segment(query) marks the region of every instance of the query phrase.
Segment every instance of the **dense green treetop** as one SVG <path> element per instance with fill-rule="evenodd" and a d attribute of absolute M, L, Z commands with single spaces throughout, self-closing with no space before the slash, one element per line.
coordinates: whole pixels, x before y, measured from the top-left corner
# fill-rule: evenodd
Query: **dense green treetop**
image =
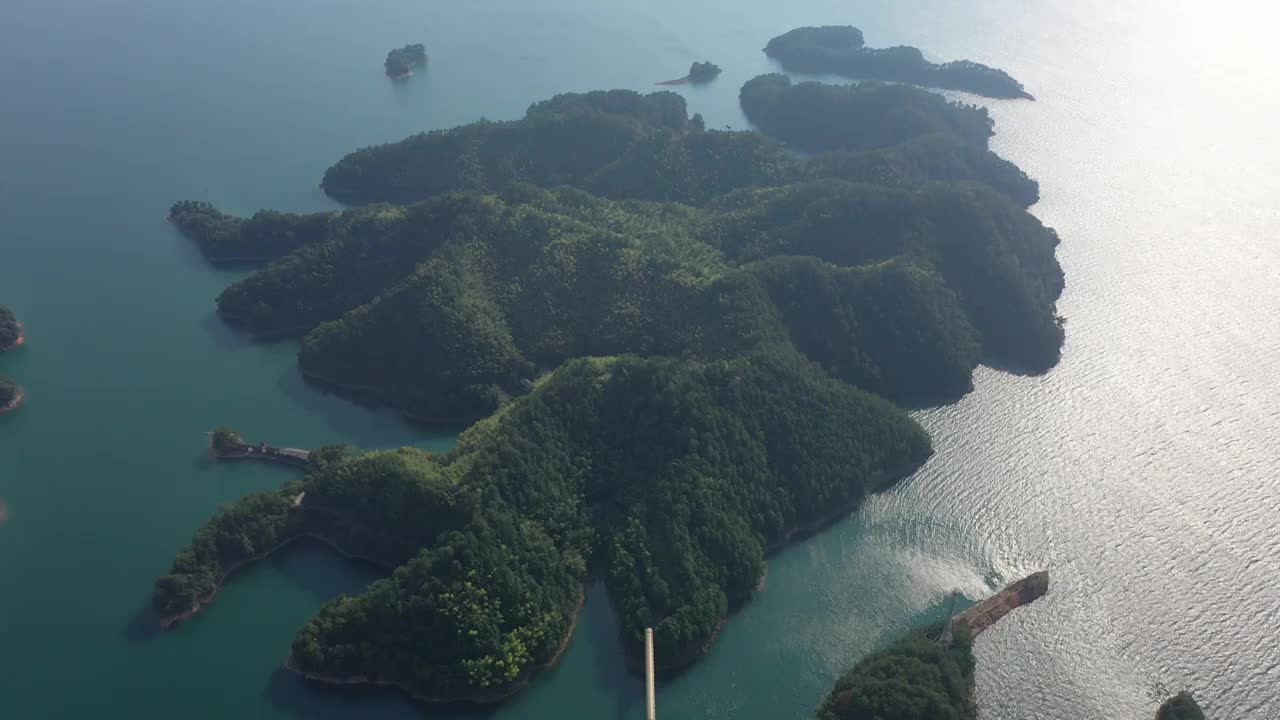
<path fill-rule="evenodd" d="M 425 62 L 427 58 L 425 46 L 421 44 L 412 44 L 390 51 L 384 64 L 386 73 L 389 77 L 398 78 L 408 75 L 414 67 Z"/>
<path fill-rule="evenodd" d="M 699 205 L 737 188 L 781 184 L 820 175 L 908 187 L 932 180 L 977 180 L 987 182 L 1027 206 L 1034 202 L 1038 192 L 1034 181 L 984 147 L 952 139 L 952 133 L 916 136 L 911 142 L 871 147 L 836 158 L 800 159 L 758 132 L 706 131 L 700 118 L 688 119 L 684 100 L 676 93 L 664 92 L 642 95 L 628 90 L 561 95 L 532 106 L 522 120 L 507 122 L 482 121 L 456 128 L 415 135 L 403 141 L 357 150 L 327 170 L 322 184 L 329 195 L 346 203 L 409 203 L 456 191 L 503 192 L 521 182 L 547 187 L 568 184 L 608 198 L 671 201 Z M 916 109 L 902 112 L 951 112 L 944 102 L 929 108 L 912 95 L 885 95 L 884 102 L 910 103 Z M 945 127 L 945 119 L 930 121 Z"/>
<path fill-rule="evenodd" d="M 523 186 L 502 197 L 457 194 L 405 207 L 375 206 L 347 211 L 330 225 L 343 229 L 321 244 L 302 248 L 225 291 L 218 302 L 221 314 L 255 333 L 306 332 L 300 360 L 306 374 L 396 405 L 410 414 L 436 420 L 476 418 L 490 412 L 541 373 L 574 356 L 626 353 L 712 358 L 742 349 L 719 345 L 715 308 L 738 307 L 759 328 L 756 343 L 795 344 L 839 378 L 893 398 L 950 398 L 965 392 L 981 351 L 1007 365 L 1043 370 L 1055 363 L 1062 336 L 1053 315 L 1063 276 L 1053 256 L 1058 238 L 1019 206 L 983 185 L 932 185 L 913 191 L 826 180 L 734 192 L 699 209 L 676 204 L 609 201 L 568 188 L 550 192 Z M 778 339 L 761 329 L 773 322 L 775 307 L 780 313 Z M 789 262 L 758 263 L 786 256 L 801 256 Z"/>
<path fill-rule="evenodd" d="M 871 149 L 891 146 L 935 133 L 952 133 L 965 142 L 985 149 L 993 132 L 994 123 L 985 108 L 952 102 L 938 94 L 910 86 L 870 82 L 847 85 L 837 85 L 814 82 L 793 83 L 785 74 L 771 74 L 756 77 L 745 84 L 740 93 L 740 103 L 748 119 L 764 132 L 800 149 L 813 152 L 841 149 Z"/>
<path fill-rule="evenodd" d="M 185 235 L 193 239 L 206 258 L 217 264 L 251 264 L 264 262 L 284 255 L 304 245 L 320 241 L 327 235 L 333 213 L 320 213 L 304 215 L 263 210 L 248 219 L 236 218 L 222 213 L 206 202 L 194 201 L 178 201 L 170 208 L 169 219 Z"/>
<path fill-rule="evenodd" d="M 6 349 L 15 343 L 22 334 L 22 328 L 15 314 L 6 306 L 0 305 L 0 350 Z"/>
<path fill-rule="evenodd" d="M 277 492 L 253 495 L 216 515 L 156 585 L 155 606 L 162 612 L 179 612 L 208 597 L 233 566 L 300 533 L 318 533 L 348 552 L 399 568 L 363 595 L 331 601 L 298 633 L 293 659 L 302 670 L 323 675 L 368 676 L 398 683 L 423 696 L 450 696 L 509 685 L 551 657 L 567 635 L 588 571 L 602 578 L 618 611 L 627 650 L 638 653 L 645 626 L 656 627 L 658 655 L 666 667 L 677 667 L 702 653 L 731 609 L 747 599 L 763 574 L 765 553 L 802 527 L 827 521 L 923 461 L 930 452 L 927 438 L 915 422 L 889 404 L 830 378 L 794 354 L 753 354 L 711 363 L 627 357 L 572 360 L 538 382 L 533 391 L 467 431 L 451 454 L 435 455 L 411 449 L 365 454 L 326 464 Z M 305 502 L 293 508 L 289 500 L 305 490 Z"/>
<path fill-rule="evenodd" d="M 765 48 L 766 54 L 780 62 L 787 71 L 810 73 L 832 73 L 854 78 L 903 82 L 930 87 L 959 90 L 996 98 L 1031 98 L 1022 85 L 1004 71 L 966 60 L 937 64 L 927 61 L 919 49 L 907 46 L 876 49 L 866 47 L 862 33 L 858 28 L 849 26 L 799 27 L 772 39 Z"/>
<path fill-rule="evenodd" d="M 224 426 L 220 426 L 210 433 L 210 441 L 214 450 L 223 451 L 231 449 L 239 446 L 246 445 L 245 440 L 241 434 L 232 428 Z"/>
<path fill-rule="evenodd" d="M 1205 715 L 1190 693 L 1185 691 L 1179 693 L 1167 701 L 1160 707 L 1156 716 L 1156 720 L 1205 720 Z"/>
<path fill-rule="evenodd" d="M 6 407 L 14 401 L 18 397 L 21 392 L 20 386 L 11 378 L 4 375 L 0 375 L 0 408 Z"/>
<path fill-rule="evenodd" d="M 887 648 L 861 660 L 850 672 L 838 680 L 817 711 L 817 720 L 974 720 L 977 716 L 973 701 L 975 663 L 969 631 L 965 623 L 956 623 L 952 643 L 947 647 L 938 646 L 932 641 L 941 631 L 940 625 L 917 631 Z"/>
<path fill-rule="evenodd" d="M 832 151 L 809 157 L 804 166 L 804 177 L 815 178 L 832 177 L 858 182 L 895 187 L 916 187 L 927 181 L 959 182 L 972 181 L 982 182 L 1003 193 L 1024 207 L 1029 207 L 1039 200 L 1039 185 L 1013 163 L 985 149 L 963 141 L 953 133 L 937 133 L 921 136 L 906 143 L 871 151 Z"/>
<path fill-rule="evenodd" d="M 706 62 L 694 62 L 691 66 L 689 73 L 687 77 L 692 82 L 707 82 L 713 79 L 720 74 L 723 70 L 718 66 L 708 61 Z"/>

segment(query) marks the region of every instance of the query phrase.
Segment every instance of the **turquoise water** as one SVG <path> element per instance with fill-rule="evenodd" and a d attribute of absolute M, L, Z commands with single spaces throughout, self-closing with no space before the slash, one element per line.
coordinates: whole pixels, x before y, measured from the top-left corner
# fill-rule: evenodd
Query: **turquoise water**
<path fill-rule="evenodd" d="M 359 590 L 372 576 L 316 548 L 301 548 L 243 574 L 199 619 L 160 637 L 142 620 L 151 582 L 214 507 L 288 477 L 273 467 L 215 466 L 202 457 L 203 433 L 218 423 L 236 424 L 252 438 L 305 447 L 332 441 L 445 448 L 452 440 L 315 391 L 296 377 L 293 344 L 250 345 L 215 321 L 212 298 L 239 275 L 211 270 L 161 218 L 175 198 L 207 199 L 228 211 L 332 208 L 316 187 L 324 168 L 352 148 L 483 117 L 506 119 L 555 92 L 614 87 L 649 89 L 704 59 L 726 68 L 713 85 L 677 88 L 712 126 L 745 127 L 735 101 L 741 82 L 772 68 L 759 50 L 771 36 L 800 24 L 858 23 L 872 44 L 916 43 L 938 59 L 964 56 L 1008 68 L 1040 101 L 989 103 L 998 123 L 997 149 L 1041 180 L 1044 198 L 1034 211 L 1062 233 L 1068 342 L 1061 367 L 1038 379 L 981 371 L 977 391 L 956 405 L 920 413 L 940 452 L 919 474 L 848 521 L 771 559 L 768 588 L 730 623 L 711 656 L 658 692 L 663 718 L 806 718 L 834 677 L 873 647 L 936 614 L 952 588 L 976 597 L 1035 568 L 1053 569 L 1052 595 L 989 632 L 979 644 L 978 696 L 985 718 L 1148 718 L 1163 691 L 1194 687 L 1216 718 L 1280 717 L 1280 578 L 1276 441 L 1280 436 L 1280 245 L 1280 146 L 1271 129 L 1280 101 L 1273 9 L 1249 3 L 956 1 L 719 3 L 476 0 L 462 4 L 427 0 L 164 3 L 157 0 L 19 0 L 0 7 L 0 294 L 26 321 L 30 344 L 0 361 L 27 388 L 28 406 L 0 418 L 0 498 L 11 510 L 0 539 L 0 713 L 7 718 L 414 718 L 422 713 L 390 694 L 319 691 L 277 670 L 297 626 L 329 596 Z M 563 664 L 496 717 L 642 717 L 640 683 L 622 669 L 606 602 L 595 593 Z M 422 40 L 432 64 L 408 83 L 390 84 L 380 70 L 387 48 Z"/>

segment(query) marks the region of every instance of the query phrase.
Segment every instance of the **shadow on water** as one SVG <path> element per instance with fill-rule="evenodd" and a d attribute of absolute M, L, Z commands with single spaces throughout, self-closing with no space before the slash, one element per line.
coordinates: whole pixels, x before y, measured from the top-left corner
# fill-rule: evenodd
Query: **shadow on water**
<path fill-rule="evenodd" d="M 396 411 L 359 396 L 319 386 L 306 380 L 296 367 L 290 367 L 280 375 L 277 385 L 284 396 L 308 413 L 321 419 L 335 431 L 361 447 L 370 448 L 386 445 L 386 438 L 399 437 L 399 444 L 416 444 L 425 438 L 453 438 L 466 427 L 454 424 L 431 424 L 412 422 Z M 352 412 L 352 404 L 365 412 Z M 452 443 L 444 443 L 442 447 L 433 449 L 446 449 Z"/>
<path fill-rule="evenodd" d="M 594 677 L 594 686 L 601 688 L 604 693 L 612 698 L 613 711 L 612 716 L 618 720 L 625 720 L 632 708 L 643 706 L 644 700 L 643 678 L 626 670 L 623 651 L 616 615 L 602 583 L 596 583 L 589 590 L 587 601 L 579 621 L 579 638 L 587 640 Z"/>
<path fill-rule="evenodd" d="M 347 720 L 357 717 L 367 720 L 394 720 L 422 718 L 431 715 L 432 709 L 415 702 L 394 689 L 357 686 L 343 687 L 332 687 L 309 681 L 283 668 L 277 668 L 269 678 L 262 695 L 275 709 L 292 717 L 309 720 Z M 473 710 L 476 720 L 489 716 L 492 711 Z M 457 713 L 450 713 L 454 716 L 468 717 Z"/>
<path fill-rule="evenodd" d="M 386 570 L 372 563 L 342 556 L 320 541 L 304 538 L 289 545 L 266 560 L 279 575 L 298 587 L 308 592 L 321 603 L 340 595 L 353 595 L 361 593 L 373 582 L 389 575 Z"/>
<path fill-rule="evenodd" d="M 289 582 L 309 593 L 319 604 L 341 595 L 355 595 L 361 593 L 373 582 L 388 575 L 386 570 L 372 563 L 342 556 L 320 541 L 303 538 L 290 544 L 263 561 Z M 129 643 L 143 643 L 162 635 L 158 616 L 150 606 L 148 598 L 139 603 L 140 608 L 124 627 L 124 634 Z M 236 574 L 252 572 L 255 564 L 246 567 Z"/>
<path fill-rule="evenodd" d="M 980 364 L 988 368 L 1001 372 L 1020 377 L 1034 378 L 1046 375 L 1057 367 L 1061 361 L 1061 353 L 1065 346 L 1065 341 L 1058 349 L 1059 355 L 1051 364 L 1020 362 L 1014 359 L 1000 357 L 991 353 L 983 353 Z"/>
<path fill-rule="evenodd" d="M 253 341 L 247 334 L 239 332 L 229 326 L 217 315 L 216 311 L 211 311 L 202 315 L 199 320 L 200 329 L 211 337 L 220 349 L 229 350 L 243 349 L 252 345 Z"/>
<path fill-rule="evenodd" d="M 404 434 L 407 424 L 397 413 L 379 408 L 374 404 L 343 396 L 308 383 L 296 367 L 290 366 L 279 377 L 277 385 L 284 396 L 308 413 L 320 418 L 335 431 L 364 447 L 374 447 L 374 439 Z M 367 412 L 352 412 L 349 404 L 354 404 Z"/>
<path fill-rule="evenodd" d="M 160 626 L 160 618 L 150 606 L 149 601 L 144 602 L 139 610 L 125 626 L 124 635 L 127 641 L 132 644 L 144 643 L 159 637 L 163 632 Z"/>
<path fill-rule="evenodd" d="M 166 216 L 163 220 L 170 231 L 168 235 L 176 248 L 179 259 L 186 270 L 208 271 L 211 265 L 199 250 L 195 242 L 186 236 L 174 225 L 168 221 L 167 216 L 168 209 L 165 209 Z"/>

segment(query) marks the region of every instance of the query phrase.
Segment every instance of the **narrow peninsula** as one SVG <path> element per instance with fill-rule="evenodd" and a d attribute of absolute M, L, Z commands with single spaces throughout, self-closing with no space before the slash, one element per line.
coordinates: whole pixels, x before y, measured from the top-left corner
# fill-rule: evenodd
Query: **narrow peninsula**
<path fill-rule="evenodd" d="M 386 75 L 393 79 L 404 79 L 413 75 L 415 68 L 425 63 L 428 58 L 424 44 L 411 44 L 389 52 L 384 64 Z"/>
<path fill-rule="evenodd" d="M 674 85 L 707 83 L 715 79 L 722 71 L 720 67 L 708 61 L 709 62 L 694 62 L 691 67 L 689 72 L 685 77 L 677 79 L 656 83 L 659 85 Z"/>
<path fill-rule="evenodd" d="M 857 79 L 869 79 L 908 83 L 920 86 L 963 91 L 994 98 L 1024 99 L 1035 100 L 1021 84 L 1004 71 L 967 60 L 954 61 L 938 64 L 927 61 L 920 50 L 914 47 L 902 46 L 879 49 L 866 47 L 862 31 L 852 26 L 799 27 L 770 40 L 764 51 L 770 57 L 780 62 L 785 70 L 794 72 L 835 74 Z"/>
<path fill-rule="evenodd" d="M 890 646 L 862 660 L 838 681 L 815 713 L 817 720 L 862 720 L 870 718 L 893 718 L 897 720 L 977 720 L 977 710 L 974 701 L 974 673 L 976 665 L 971 644 L 979 634 L 1013 610 L 1034 601 L 1047 593 L 1049 586 L 1048 572 L 1041 572 L 1012 584 L 991 598 L 942 624 L 914 632 Z"/>
<path fill-rule="evenodd" d="M 358 596 L 331 600 L 298 631 L 288 667 L 318 682 L 394 686 L 422 700 L 494 702 L 520 689 L 557 659 L 575 624 L 587 581 L 600 579 L 616 610 L 624 653 L 636 658 L 651 626 L 662 672 L 684 668 L 710 649 L 723 625 L 758 589 L 770 553 L 844 516 L 926 463 L 933 451 L 925 431 L 894 402 L 944 402 L 968 392 L 979 361 L 1043 372 L 1057 362 L 1063 338 L 1054 308 L 1064 280 L 1054 255 L 1058 236 L 1028 212 L 1035 183 L 985 146 L 992 127 L 984 115 L 903 89 L 880 92 L 818 92 L 813 111 L 872 127 L 897 113 L 921 122 L 858 143 L 833 134 L 829 149 L 801 158 L 766 133 L 709 131 L 675 93 L 599 92 L 563 95 L 533 105 L 520 121 L 466 125 L 352 153 L 325 173 L 326 192 L 358 206 L 339 213 L 234 218 L 198 202 L 175 205 L 174 219 L 212 258 L 260 256 L 270 260 L 218 297 L 220 317 L 245 330 L 300 336 L 299 368 L 309 380 L 427 421 L 472 421 L 452 451 L 312 451 L 301 476 L 215 513 L 154 586 L 153 605 L 163 618 L 190 617 L 238 569 L 299 538 L 311 537 L 394 570 Z M 222 452 L 243 452 L 244 439 L 225 429 L 213 439 Z M 786 118 L 768 131 L 787 138 Z"/>
<path fill-rule="evenodd" d="M 209 433 L 209 449 L 211 457 L 224 461 L 253 460 L 268 462 L 304 469 L 308 468 L 310 451 L 294 448 L 284 448 L 272 446 L 264 442 L 253 444 L 247 443 L 238 432 L 230 428 L 223 426 Z"/>

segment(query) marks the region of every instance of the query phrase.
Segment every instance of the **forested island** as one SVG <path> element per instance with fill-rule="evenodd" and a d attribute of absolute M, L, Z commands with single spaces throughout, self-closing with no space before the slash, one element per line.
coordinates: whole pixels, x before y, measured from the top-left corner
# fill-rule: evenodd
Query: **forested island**
<path fill-rule="evenodd" d="M 1185 691 L 1179 693 L 1164 703 L 1159 709 L 1156 716 L 1156 720 L 1205 720 L 1205 715 L 1191 694 Z"/>
<path fill-rule="evenodd" d="M 210 433 L 210 449 L 215 453 L 220 454 L 224 454 L 236 451 L 247 444 L 244 437 L 237 431 L 231 428 L 225 426 L 221 426 Z"/>
<path fill-rule="evenodd" d="M 0 352 L 11 350 L 23 344 L 24 340 L 22 325 L 10 308 L 0 305 Z"/>
<path fill-rule="evenodd" d="M 389 52 L 384 64 L 386 74 L 393 79 L 402 79 L 411 76 L 415 68 L 428 60 L 424 44 L 411 44 Z"/>
<path fill-rule="evenodd" d="M 938 64 L 927 61 L 918 47 L 902 46 L 879 49 L 866 47 L 863 34 L 858 28 L 850 26 L 799 27 L 770 40 L 764 51 L 770 57 L 780 62 L 785 69 L 792 72 L 837 74 L 852 78 L 903 82 L 921 86 L 964 91 L 988 97 L 1034 99 L 1021 84 L 1004 71 L 967 60 L 954 61 Z"/>
<path fill-rule="evenodd" d="M 708 61 L 692 63 L 691 68 L 687 76 L 690 82 L 709 82 L 719 75 L 723 71 L 720 67 Z"/>
<path fill-rule="evenodd" d="M 0 374 L 0 413 L 7 412 L 15 409 L 20 406 L 23 400 L 23 395 L 22 388 L 10 377 Z"/>
<path fill-rule="evenodd" d="M 571 631 L 587 581 L 601 579 L 618 613 L 625 650 L 638 655 L 644 627 L 654 627 L 661 669 L 678 670 L 707 650 L 730 613 L 749 598 L 764 574 L 766 554 L 837 519 L 922 464 L 932 451 L 922 429 L 892 402 L 941 402 L 963 395 L 980 360 L 1040 372 L 1056 364 L 1063 338 L 1054 307 L 1064 280 L 1053 254 L 1059 238 L 1025 210 L 1036 198 L 1035 182 L 988 150 L 989 119 L 906 88 L 886 93 L 819 93 L 813 107 L 880 124 L 890 104 L 923 121 L 912 128 L 801 158 L 760 133 L 710 131 L 673 93 L 600 92 L 564 95 L 533 105 L 522 121 L 477 123 L 351 154 L 326 172 L 324 187 L 335 198 L 370 204 L 334 214 L 229 217 L 202 203 L 177 203 L 171 216 L 210 258 L 271 257 L 265 268 L 228 288 L 217 301 L 221 318 L 252 333 L 301 336 L 300 368 L 307 378 L 427 421 L 477 420 L 451 452 L 311 453 L 305 477 L 220 510 L 156 583 L 153 606 L 164 618 L 185 617 L 208 601 L 231 571 L 298 537 L 319 537 L 345 552 L 396 569 L 361 596 L 331 601 L 297 634 L 289 666 L 318 681 L 394 685 L 424 700 L 497 700 L 516 690 L 557 657 Z"/>
<path fill-rule="evenodd" d="M 657 83 L 660 85 L 677 85 L 689 83 L 704 83 L 709 82 L 719 75 L 722 71 L 720 67 L 708 61 L 709 62 L 694 62 L 691 66 L 689 73 L 683 78 Z"/>

